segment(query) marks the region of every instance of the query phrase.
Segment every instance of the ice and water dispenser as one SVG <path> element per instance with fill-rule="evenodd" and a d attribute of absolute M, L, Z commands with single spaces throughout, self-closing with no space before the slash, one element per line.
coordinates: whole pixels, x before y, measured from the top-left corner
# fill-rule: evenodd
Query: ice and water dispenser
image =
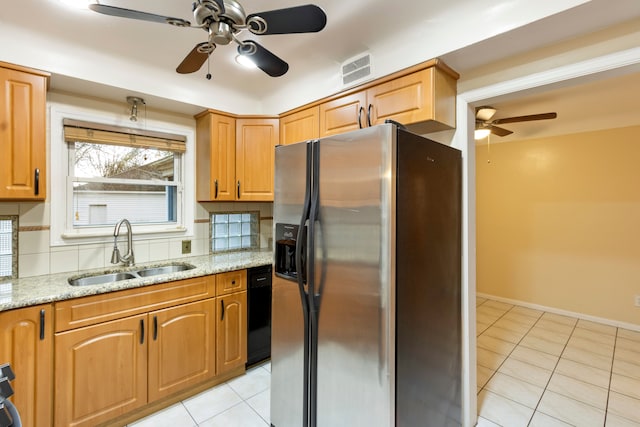
<path fill-rule="evenodd" d="M 282 277 L 297 280 L 296 257 L 296 242 L 300 225 L 290 224 L 276 223 L 275 248 L 275 273 Z"/>

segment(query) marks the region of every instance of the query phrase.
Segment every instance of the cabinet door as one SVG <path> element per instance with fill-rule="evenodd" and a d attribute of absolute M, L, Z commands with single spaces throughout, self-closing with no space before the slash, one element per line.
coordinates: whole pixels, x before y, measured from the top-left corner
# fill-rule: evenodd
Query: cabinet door
<path fill-rule="evenodd" d="M 56 334 L 55 341 L 55 427 L 93 427 L 106 420 L 116 417 L 146 404 L 147 400 L 147 314 L 142 314 L 123 319 L 103 323 Z"/>
<path fill-rule="evenodd" d="M 366 92 L 358 92 L 324 103 L 320 105 L 320 136 L 322 137 L 359 129 L 367 126 L 365 106 L 366 107 Z"/>
<path fill-rule="evenodd" d="M 0 67 L 0 156 L 2 163 L 0 170 L 0 199 L 44 200 L 46 196 L 46 142 L 45 138 L 46 124 L 45 110 L 46 106 L 46 76 Z"/>
<path fill-rule="evenodd" d="M 222 201 L 235 200 L 235 162 L 236 126 L 234 118 L 227 116 L 208 112 L 198 118 L 196 125 L 196 161 L 197 197 L 198 201 Z"/>
<path fill-rule="evenodd" d="M 0 364 L 9 362 L 15 374 L 15 380 L 10 383 L 15 393 L 11 399 L 20 412 L 21 421 L 23 426 L 51 426 L 52 418 L 52 403 L 53 397 L 51 393 L 52 379 L 53 347 L 53 322 L 51 305 L 41 305 L 22 309 L 0 312 Z"/>
<path fill-rule="evenodd" d="M 216 358 L 215 353 L 215 298 L 183 305 L 149 313 L 150 328 L 148 380 L 149 384 L 149 402 L 153 401 L 213 377 L 215 373 Z"/>
<path fill-rule="evenodd" d="M 247 356 L 247 311 L 247 292 L 244 291 L 216 298 L 218 299 L 217 327 L 217 374 L 219 375 L 237 367 L 243 366 L 246 362 Z"/>
<path fill-rule="evenodd" d="M 285 145 L 308 140 L 319 138 L 319 107 L 317 106 L 285 116 L 280 119 L 280 144 Z"/>
<path fill-rule="evenodd" d="M 392 119 L 406 125 L 429 121 L 434 122 L 434 130 L 442 130 L 448 127 L 455 127 L 455 109 L 456 83 L 455 79 L 433 67 L 372 87 L 367 90 L 367 99 L 369 104 L 367 112 L 370 116 L 370 123 L 374 125 L 382 123 L 387 119 Z"/>
<path fill-rule="evenodd" d="M 236 119 L 236 192 L 237 200 L 246 201 L 273 201 L 273 188 L 275 160 L 275 148 L 279 140 L 279 119 Z"/>

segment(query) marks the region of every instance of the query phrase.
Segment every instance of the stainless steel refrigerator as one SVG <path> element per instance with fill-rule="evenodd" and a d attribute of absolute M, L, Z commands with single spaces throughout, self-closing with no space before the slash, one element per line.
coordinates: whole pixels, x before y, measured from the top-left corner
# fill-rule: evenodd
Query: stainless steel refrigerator
<path fill-rule="evenodd" d="M 274 223 L 274 274 L 272 300 L 271 425 L 275 427 L 404 427 L 461 425 L 461 152 L 406 131 L 391 123 L 348 133 L 276 148 Z"/>

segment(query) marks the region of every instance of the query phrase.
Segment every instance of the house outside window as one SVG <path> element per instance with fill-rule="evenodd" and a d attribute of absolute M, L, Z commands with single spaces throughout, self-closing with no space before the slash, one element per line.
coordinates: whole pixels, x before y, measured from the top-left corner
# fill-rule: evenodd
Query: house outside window
<path fill-rule="evenodd" d="M 156 148 L 128 147 L 106 144 L 89 143 L 81 141 L 69 142 L 69 169 L 68 174 L 69 190 L 72 195 L 72 223 L 74 228 L 110 225 L 115 225 L 121 218 L 127 218 L 133 224 L 176 224 L 178 220 L 178 194 L 181 183 L 175 179 L 176 173 L 180 166 L 180 154 Z"/>

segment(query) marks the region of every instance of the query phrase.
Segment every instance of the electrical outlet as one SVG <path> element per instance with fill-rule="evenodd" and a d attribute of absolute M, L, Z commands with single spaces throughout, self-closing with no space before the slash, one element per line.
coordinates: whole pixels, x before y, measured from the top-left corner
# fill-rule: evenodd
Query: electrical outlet
<path fill-rule="evenodd" d="M 183 240 L 182 243 L 182 254 L 190 254 L 191 252 L 191 240 Z"/>
<path fill-rule="evenodd" d="M 636 307 L 640 307 L 640 295 L 635 295 L 635 305 Z"/>

